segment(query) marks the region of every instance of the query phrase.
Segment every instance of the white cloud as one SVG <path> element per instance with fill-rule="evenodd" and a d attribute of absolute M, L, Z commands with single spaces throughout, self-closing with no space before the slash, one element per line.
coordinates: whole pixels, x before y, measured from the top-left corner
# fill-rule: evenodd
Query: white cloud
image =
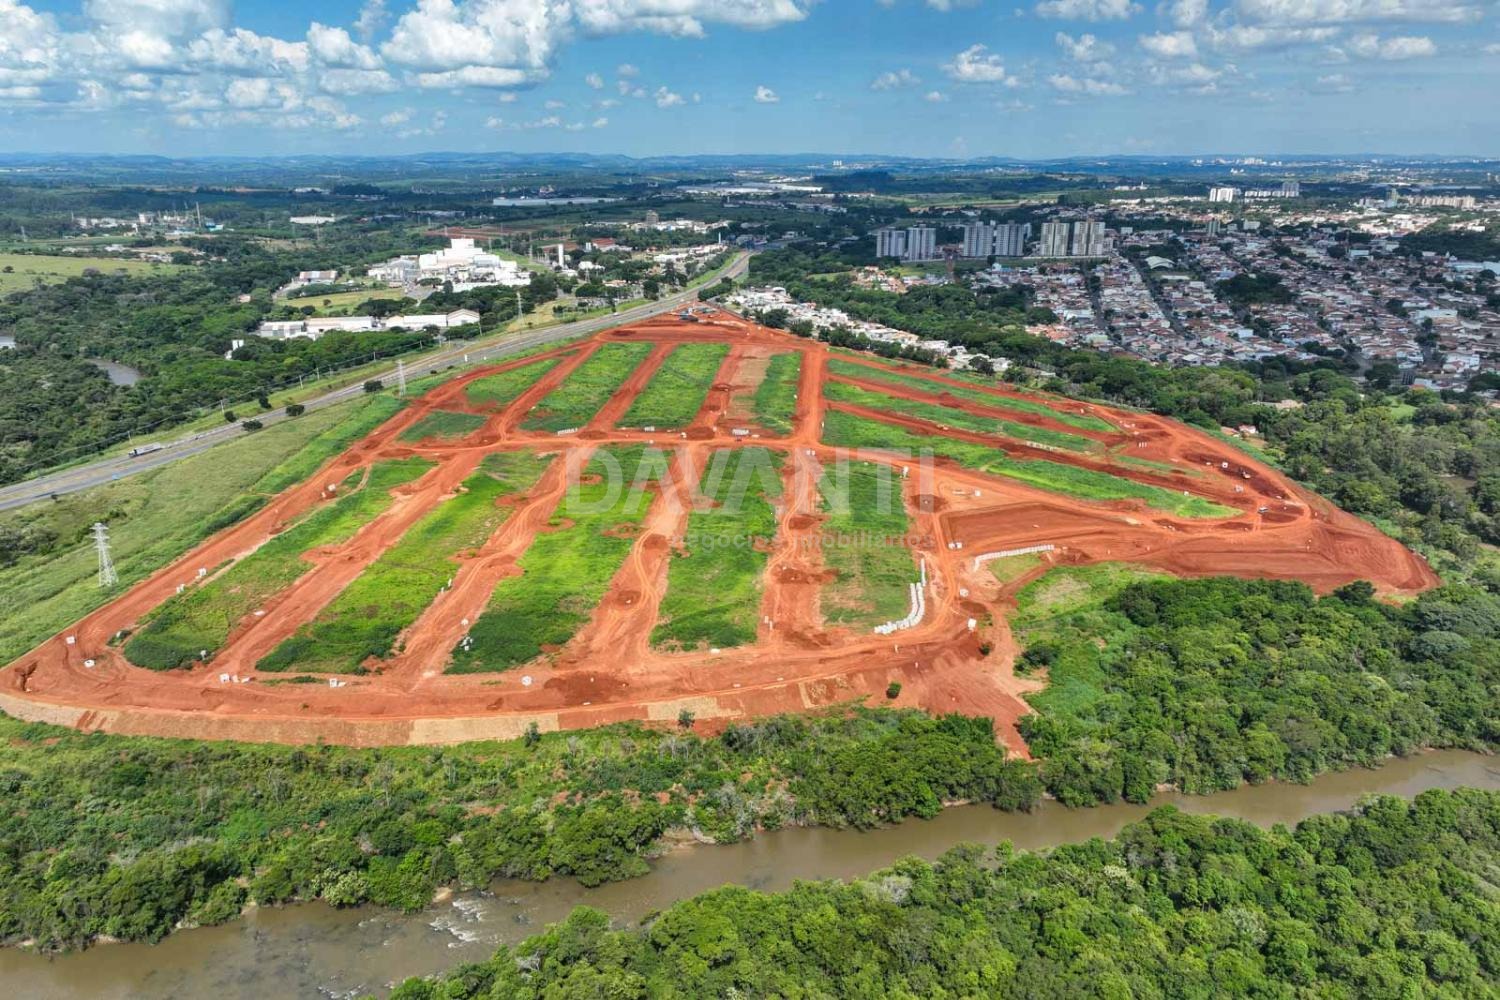
<path fill-rule="evenodd" d="M 1207 0 L 1165 0 L 1157 10 L 1160 15 L 1167 18 L 1178 28 L 1187 28 L 1196 26 L 1206 19 L 1208 7 Z"/>
<path fill-rule="evenodd" d="M 415 113 L 412 108 L 400 108 L 392 111 L 382 116 L 379 120 L 382 125 L 392 127 L 403 125 L 410 121 Z"/>
<path fill-rule="evenodd" d="M 1048 81 L 1053 88 L 1061 92 L 1071 94 L 1084 94 L 1092 96 L 1120 96 L 1129 92 L 1118 83 L 1090 78 L 1080 78 L 1067 74 L 1055 74 L 1048 77 Z"/>
<path fill-rule="evenodd" d="M 1221 28 L 1212 24 L 1204 25 L 1202 36 L 1213 49 L 1221 51 L 1242 52 L 1281 49 L 1294 46 L 1326 43 L 1338 37 L 1340 29 L 1333 27 L 1309 27 L 1297 28 L 1234 24 Z"/>
<path fill-rule="evenodd" d="M 592 127 L 596 129 L 607 127 L 609 120 L 607 117 L 601 116 L 593 120 Z"/>
<path fill-rule="evenodd" d="M 1243 19 L 1273 25 L 1348 24 L 1382 21 L 1456 23 L 1477 20 L 1482 14 L 1479 3 L 1456 0 L 1236 0 L 1235 10 Z"/>
<path fill-rule="evenodd" d="M 1007 83 L 1015 79 L 1007 73 L 999 56 L 988 51 L 987 46 L 980 44 L 975 44 L 954 56 L 950 62 L 944 64 L 943 69 L 952 79 L 965 83 Z"/>
<path fill-rule="evenodd" d="M 919 85 L 921 81 L 909 68 L 901 68 L 900 69 L 883 72 L 876 77 L 870 85 L 872 90 L 887 90 Z"/>
<path fill-rule="evenodd" d="M 598 90 L 604 88 L 604 82 L 603 78 L 599 73 L 591 72 L 585 76 L 585 83 L 592 89 Z"/>
<path fill-rule="evenodd" d="M 365 0 L 355 22 L 355 32 L 365 43 L 369 43 L 374 36 L 383 28 L 388 18 L 385 0 Z"/>
<path fill-rule="evenodd" d="M 1126 19 L 1141 11 L 1140 6 L 1130 0 L 1043 0 L 1034 7 L 1035 14 L 1042 17 L 1069 20 L 1101 21 Z"/>
<path fill-rule="evenodd" d="M 753 98 L 756 103 L 769 104 L 779 103 L 780 99 L 774 90 L 764 85 L 759 85 L 754 92 Z"/>
<path fill-rule="evenodd" d="M 1151 66 L 1149 72 L 1152 82 L 1162 85 L 1188 89 L 1202 93 L 1214 90 L 1225 71 L 1212 68 L 1196 61 L 1185 65 L 1171 66 Z"/>
<path fill-rule="evenodd" d="M 1484 46 L 1482 51 L 1486 54 L 1491 55 L 1500 55 L 1500 43 L 1494 43 Z"/>
<path fill-rule="evenodd" d="M 364 94 L 387 93 L 398 90 L 399 86 L 393 77 L 384 70 L 342 69 L 324 70 L 319 79 L 319 85 L 325 92 L 347 96 Z"/>
<path fill-rule="evenodd" d="M 680 105 L 684 103 L 683 97 L 679 94 L 672 91 L 665 86 L 660 86 L 654 94 L 654 100 L 658 108 L 668 108 Z"/>
<path fill-rule="evenodd" d="M 88 19 L 116 32 L 125 31 L 139 32 L 166 38 L 183 38 L 228 25 L 230 6 L 227 0 L 85 0 L 82 11 Z"/>
<path fill-rule="evenodd" d="M 923 99 L 930 103 L 942 103 L 948 100 L 947 95 L 938 90 L 933 90 L 926 93 Z"/>
<path fill-rule="evenodd" d="M 549 99 L 544 102 L 544 108 L 548 110 L 558 110 L 566 107 L 566 102 L 555 99 Z"/>
<path fill-rule="evenodd" d="M 450 89 L 462 87 L 489 88 L 510 88 L 520 86 L 531 80 L 531 75 L 523 70 L 498 67 L 476 66 L 466 66 L 455 70 L 418 74 L 416 79 L 419 86 L 425 89 Z"/>
<path fill-rule="evenodd" d="M 1423 36 L 1395 36 L 1382 39 L 1374 33 L 1361 33 L 1350 38 L 1346 46 L 1347 50 L 1360 58 L 1393 61 L 1434 56 L 1438 48 L 1430 38 Z"/>
<path fill-rule="evenodd" d="M 1110 57 L 1114 51 L 1114 46 L 1099 39 L 1091 33 L 1083 33 L 1076 38 L 1064 32 L 1057 32 L 1054 39 L 1057 45 L 1072 59 L 1079 62 L 1090 63 L 1102 61 Z"/>
<path fill-rule="evenodd" d="M 1196 58 L 1198 51 L 1196 42 L 1192 33 L 1185 30 L 1167 33 L 1159 33 L 1139 36 L 1139 45 L 1151 56 L 1161 59 L 1183 59 Z"/>
<path fill-rule="evenodd" d="M 1318 77 L 1313 86 L 1313 90 L 1329 93 L 1345 93 L 1354 90 L 1353 85 L 1349 78 L 1343 74 L 1337 73 Z"/>
<path fill-rule="evenodd" d="M 617 76 L 623 78 L 633 78 L 639 75 L 639 69 L 635 65 L 628 63 L 622 63 L 617 66 L 616 71 Z"/>
<path fill-rule="evenodd" d="M 369 70 L 380 69 L 380 60 L 373 50 L 366 46 L 355 42 L 348 32 L 342 28 L 325 26 L 314 21 L 310 26 L 307 35 L 307 41 L 313 55 L 323 64 L 330 67 Z"/>

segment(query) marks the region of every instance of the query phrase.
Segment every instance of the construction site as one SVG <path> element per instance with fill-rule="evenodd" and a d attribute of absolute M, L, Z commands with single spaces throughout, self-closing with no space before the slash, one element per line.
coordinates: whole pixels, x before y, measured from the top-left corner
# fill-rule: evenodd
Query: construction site
<path fill-rule="evenodd" d="M 993 717 L 998 738 L 1020 755 L 1027 751 L 1015 724 L 1045 676 L 1018 677 L 1007 618 L 1017 591 L 1055 566 L 1124 562 L 1182 576 L 1226 575 L 1302 580 L 1319 592 L 1366 579 L 1385 597 L 1414 594 L 1439 583 L 1422 558 L 1218 436 L 1151 414 L 1013 389 L 1002 384 L 838 350 L 705 306 L 602 332 L 586 340 L 465 372 L 430 390 L 321 470 L 0 670 L 0 709 L 13 716 L 94 731 L 232 740 L 361 745 L 438 744 L 586 727 L 625 720 L 712 730 L 741 719 L 854 704 L 886 704 Z M 1017 576 L 995 573 L 994 561 L 1024 555 L 1034 562 Z"/>

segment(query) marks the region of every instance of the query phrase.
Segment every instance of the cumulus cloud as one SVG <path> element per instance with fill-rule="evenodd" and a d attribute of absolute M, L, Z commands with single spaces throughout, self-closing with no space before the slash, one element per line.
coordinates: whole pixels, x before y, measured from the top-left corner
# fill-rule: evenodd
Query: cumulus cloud
<path fill-rule="evenodd" d="M 1049 84 L 1055 89 L 1063 93 L 1096 96 L 1120 96 L 1129 92 L 1121 85 L 1114 82 L 1085 77 L 1081 78 L 1068 74 L 1055 74 L 1048 77 Z"/>
<path fill-rule="evenodd" d="M 1345 74 L 1337 73 L 1318 77 L 1315 81 L 1312 89 L 1325 93 L 1345 93 L 1354 90 L 1352 82 Z"/>
<path fill-rule="evenodd" d="M 1167 33 L 1159 33 L 1139 36 L 1140 47 L 1153 57 L 1161 59 L 1176 59 L 1195 58 L 1198 53 L 1197 45 L 1192 33 L 1187 31 L 1178 31 Z"/>
<path fill-rule="evenodd" d="M 591 72 L 585 76 L 585 83 L 592 89 L 598 90 L 604 88 L 604 82 L 603 78 L 599 73 Z"/>
<path fill-rule="evenodd" d="M 933 90 L 926 93 L 923 99 L 930 103 L 940 103 L 948 101 L 947 95 L 938 90 Z"/>
<path fill-rule="evenodd" d="M 876 77 L 870 85 L 872 90 L 888 90 L 919 85 L 921 81 L 909 68 L 901 68 L 900 69 L 883 72 Z"/>
<path fill-rule="evenodd" d="M 975 44 L 957 54 L 943 66 L 944 72 L 954 80 L 965 83 L 1008 83 L 1015 79 L 1007 73 L 999 56 L 989 52 L 987 46 L 980 44 Z"/>
<path fill-rule="evenodd" d="M 1091 33 L 1084 33 L 1075 38 L 1065 32 L 1057 32 L 1054 39 L 1056 43 L 1070 59 L 1078 62 L 1089 63 L 1099 62 L 1109 58 L 1114 52 L 1114 46 L 1099 39 Z"/>
<path fill-rule="evenodd" d="M 685 102 L 681 94 L 671 91 L 667 86 L 659 86 L 654 95 L 654 100 L 657 107 L 663 109 L 681 105 Z"/>
<path fill-rule="evenodd" d="M 1040 17 L 1068 20 L 1102 21 L 1127 19 L 1140 11 L 1140 6 L 1130 0 L 1043 0 L 1034 7 L 1035 13 Z"/>
<path fill-rule="evenodd" d="M 325 26 L 314 21 L 310 26 L 307 35 L 308 45 L 313 55 L 323 64 L 330 67 L 366 70 L 380 69 L 380 60 L 373 50 L 365 45 L 357 43 L 345 29 Z"/>
<path fill-rule="evenodd" d="M 1207 0 L 1166 0 L 1158 9 L 1159 14 L 1169 20 L 1178 28 L 1191 28 L 1201 23 L 1206 19 L 1208 7 Z"/>
<path fill-rule="evenodd" d="M 756 103 L 767 104 L 772 104 L 779 103 L 780 99 L 774 90 L 764 85 L 758 85 L 754 93 L 753 98 Z"/>

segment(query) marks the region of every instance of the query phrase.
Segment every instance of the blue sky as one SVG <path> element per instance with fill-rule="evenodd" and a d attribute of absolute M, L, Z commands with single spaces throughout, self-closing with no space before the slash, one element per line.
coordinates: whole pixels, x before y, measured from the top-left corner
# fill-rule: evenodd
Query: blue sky
<path fill-rule="evenodd" d="M 0 0 L 0 149 L 168 154 L 518 150 L 628 153 L 761 152 L 893 153 L 925 156 L 1237 152 L 1365 152 L 1500 155 L 1500 0 L 920 0 L 338 0 L 315 4 L 173 0 Z"/>

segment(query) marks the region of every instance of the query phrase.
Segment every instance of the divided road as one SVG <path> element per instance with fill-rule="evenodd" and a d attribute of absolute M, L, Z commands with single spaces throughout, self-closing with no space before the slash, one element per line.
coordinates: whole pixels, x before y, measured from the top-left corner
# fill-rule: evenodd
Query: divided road
<path fill-rule="evenodd" d="M 237 423 L 220 426 L 165 443 L 162 449 L 139 457 L 113 456 L 0 488 L 0 511 L 17 508 L 53 496 L 76 492 L 159 467 L 202 452 L 247 433 Z M 406 365 L 407 378 L 417 378 L 457 364 L 489 361 L 559 341 L 574 338 L 676 309 L 697 299 L 700 288 L 692 288 L 617 313 L 531 331 L 494 343 L 463 343 Z M 309 411 L 342 402 L 363 393 L 363 384 L 357 383 L 307 400 L 304 404 Z M 747 270 L 749 254 L 740 254 L 719 277 L 739 278 Z M 253 417 L 268 426 L 285 419 L 284 409 L 279 408 Z M 396 378 L 395 366 L 369 377 L 389 383 Z"/>

